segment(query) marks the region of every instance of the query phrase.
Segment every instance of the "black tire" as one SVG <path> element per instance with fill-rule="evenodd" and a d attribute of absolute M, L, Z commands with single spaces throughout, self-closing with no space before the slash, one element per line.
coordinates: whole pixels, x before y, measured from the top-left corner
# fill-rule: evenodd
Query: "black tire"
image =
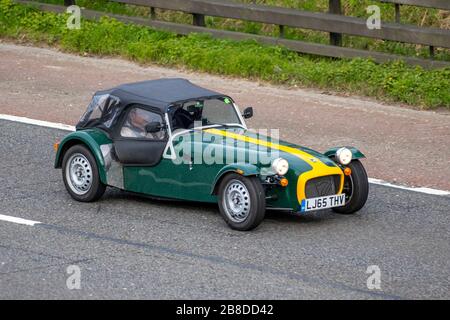
<path fill-rule="evenodd" d="M 346 206 L 333 208 L 333 211 L 340 214 L 352 214 L 360 210 L 365 204 L 367 200 L 369 191 L 369 186 L 368 177 L 366 172 L 362 164 L 359 160 L 353 160 L 348 166 L 352 172 L 350 176 L 346 176 L 344 182 L 344 191 L 346 194 Z"/>
<path fill-rule="evenodd" d="M 261 223 L 264 218 L 266 209 L 265 196 L 264 189 L 260 181 L 257 177 L 246 177 L 232 173 L 225 176 L 220 183 L 218 190 L 218 200 L 220 213 L 226 222 L 232 229 L 242 231 L 248 231 L 254 229 Z M 230 205 L 225 202 L 230 198 L 227 194 L 227 188 L 232 192 L 233 187 L 237 193 L 238 192 L 244 202 L 241 203 L 247 208 L 244 213 L 245 217 L 242 221 L 236 221 L 236 219 L 232 217 L 233 211 L 228 206 Z"/>
<path fill-rule="evenodd" d="M 107 187 L 100 181 L 99 172 L 96 160 L 88 148 L 83 145 L 79 144 L 71 147 L 65 152 L 62 163 L 62 174 L 64 183 L 67 190 L 73 199 L 82 202 L 92 202 L 98 200 L 104 193 Z M 77 157 L 80 159 L 79 164 L 80 167 L 89 166 L 89 170 L 85 172 L 86 178 L 90 186 L 87 190 L 77 190 L 76 183 L 73 183 L 68 172 L 70 163 L 68 162 Z"/>

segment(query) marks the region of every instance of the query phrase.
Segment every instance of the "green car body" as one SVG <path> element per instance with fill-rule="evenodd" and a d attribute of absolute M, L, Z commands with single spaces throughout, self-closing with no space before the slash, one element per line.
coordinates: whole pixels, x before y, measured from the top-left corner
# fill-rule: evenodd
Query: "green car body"
<path fill-rule="evenodd" d="M 218 203 L 221 214 L 231 228 L 244 231 L 253 229 L 263 220 L 266 209 L 275 209 L 293 212 L 304 212 L 330 208 L 339 213 L 349 214 L 360 210 L 367 200 L 368 190 L 367 174 L 359 160 L 365 156 L 354 147 L 335 147 L 323 153 L 277 139 L 280 133 L 275 129 L 249 130 L 243 119 L 253 116 L 253 108 L 247 108 L 241 113 L 231 97 L 198 86 L 184 79 L 161 79 L 121 85 L 111 89 L 97 92 L 76 127 L 76 131 L 69 134 L 59 143 L 56 151 L 55 168 L 62 168 L 64 184 L 70 195 L 77 201 L 90 202 L 100 198 L 108 186 L 153 197 L 213 203 Z"/>
<path fill-rule="evenodd" d="M 207 131 L 208 135 L 201 143 L 202 151 L 218 142 L 210 141 L 214 138 L 230 133 L 235 138 L 252 140 L 242 148 L 235 145 L 225 146 L 223 164 L 175 164 L 172 158 L 164 155 L 156 166 L 121 166 L 122 174 L 118 179 L 123 179 L 122 183 L 113 183 L 118 177 L 108 177 L 104 157 L 101 150 L 101 146 L 110 146 L 114 143 L 103 130 L 94 128 L 76 131 L 66 136 L 60 143 L 56 153 L 55 168 L 61 168 L 63 154 L 69 147 L 80 143 L 86 145 L 95 157 L 99 169 L 99 173 L 102 183 L 128 191 L 145 194 L 151 196 L 213 203 L 217 202 L 217 187 L 222 179 L 227 173 L 236 172 L 244 176 L 258 176 L 263 184 L 270 173 L 264 173 L 264 169 L 270 171 L 269 165 L 260 163 L 252 164 L 245 161 L 226 163 L 225 155 L 229 152 L 237 153 L 238 149 L 244 153 L 247 160 L 259 151 L 252 147 L 259 141 L 269 141 L 268 137 L 255 134 L 247 130 L 238 129 L 244 133 L 235 134 L 236 129 L 226 129 L 222 130 L 214 129 L 196 130 L 186 133 L 189 137 L 188 141 L 196 141 L 196 135 L 200 135 Z M 297 212 L 299 205 L 304 198 L 300 191 L 305 188 L 304 183 L 300 185 L 299 177 L 309 173 L 309 179 L 320 177 L 323 174 L 296 154 L 296 150 L 307 155 L 336 174 L 340 175 L 343 180 L 342 168 L 332 160 L 336 152 L 341 147 L 335 147 L 322 154 L 313 150 L 282 141 L 280 141 L 274 148 L 281 149 L 277 155 L 289 161 L 289 170 L 285 176 L 290 183 L 284 187 L 275 184 L 266 190 L 267 207 Z M 353 155 L 353 159 L 360 159 L 365 157 L 358 149 L 353 147 L 349 147 Z M 341 186 L 338 192 L 343 192 Z M 233 139 L 237 141 L 243 140 Z"/>

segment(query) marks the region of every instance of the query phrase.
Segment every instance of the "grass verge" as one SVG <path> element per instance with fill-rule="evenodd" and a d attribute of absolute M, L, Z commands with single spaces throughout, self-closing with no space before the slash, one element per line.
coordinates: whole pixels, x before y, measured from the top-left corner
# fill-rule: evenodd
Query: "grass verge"
<path fill-rule="evenodd" d="M 188 36 L 178 36 L 173 33 L 158 31 L 145 27 L 124 24 L 113 19 L 103 18 L 99 22 L 83 20 L 81 30 L 67 30 L 66 21 L 68 16 L 42 12 L 33 8 L 13 3 L 9 0 L 0 0 L 0 37 L 56 46 L 68 52 L 124 57 L 141 63 L 151 63 L 173 67 L 180 67 L 217 74 L 255 79 L 293 86 L 312 87 L 377 97 L 382 100 L 396 101 L 423 108 L 450 107 L 450 68 L 439 70 L 425 70 L 419 67 L 410 67 L 400 61 L 386 64 L 379 64 L 367 59 L 339 60 L 300 55 L 280 47 L 265 46 L 252 41 L 235 41 L 214 39 L 207 35 L 199 34 L 192 34 Z"/>
<path fill-rule="evenodd" d="M 429 46 L 395 42 L 356 36 L 352 36 L 343 34 L 343 45 L 346 47 L 391 53 L 408 56 L 415 56 L 425 58 L 430 58 Z M 450 29 L 450 11 L 426 8 L 415 6 L 402 6 L 401 11 L 402 23 L 435 28 Z M 275 25 L 235 19 L 207 16 L 205 20 L 207 27 L 211 28 L 277 37 L 279 36 L 279 28 Z M 94 10 L 132 16 L 149 17 L 150 13 L 150 7 L 132 5 L 104 0 L 75 0 L 79 6 Z M 365 11 L 368 5 L 376 4 L 379 8 L 383 22 L 395 22 L 395 10 L 392 3 L 384 3 L 372 0 L 347 0 L 342 2 L 342 11 L 344 15 L 368 19 L 369 14 Z M 316 12 L 328 12 L 329 0 L 232 0 L 236 2 L 253 3 L 264 5 L 269 5 Z M 285 27 L 283 37 L 290 39 L 329 44 L 329 34 L 325 32 L 297 28 Z M 155 9 L 155 19 L 165 21 L 190 24 L 192 20 L 192 14 L 160 9 Z M 450 50 L 445 48 L 435 48 L 434 59 L 439 60 L 450 61 Z M 35 1 L 63 5 L 64 0 L 33 0 Z"/>

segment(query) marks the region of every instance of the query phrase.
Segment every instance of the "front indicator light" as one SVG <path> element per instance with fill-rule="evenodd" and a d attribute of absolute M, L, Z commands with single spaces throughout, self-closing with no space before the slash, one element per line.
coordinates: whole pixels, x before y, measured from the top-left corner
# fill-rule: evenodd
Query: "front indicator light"
<path fill-rule="evenodd" d="M 347 176 L 350 176 L 352 172 L 352 170 L 348 167 L 347 166 L 344 170 L 344 174 Z"/>
<path fill-rule="evenodd" d="M 282 187 L 286 187 L 288 184 L 288 179 L 284 178 L 280 179 L 279 183 Z"/>
<path fill-rule="evenodd" d="M 56 141 L 53 145 L 54 150 L 57 151 L 59 147 L 59 143 L 60 145 L 59 140 L 57 143 Z"/>

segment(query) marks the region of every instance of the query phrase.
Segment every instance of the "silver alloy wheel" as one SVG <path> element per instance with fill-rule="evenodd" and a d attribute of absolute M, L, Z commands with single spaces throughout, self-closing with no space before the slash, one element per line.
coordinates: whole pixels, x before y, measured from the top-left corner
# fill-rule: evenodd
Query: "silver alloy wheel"
<path fill-rule="evenodd" d="M 66 164 L 65 172 L 66 176 L 66 180 L 68 184 L 72 191 L 78 195 L 83 195 L 89 192 L 92 185 L 92 168 L 90 163 L 84 155 L 80 153 L 74 153 L 69 159 Z"/>
<path fill-rule="evenodd" d="M 249 192 L 245 185 L 240 180 L 232 179 L 226 186 L 224 190 L 223 201 L 223 206 L 225 209 L 227 215 L 233 222 L 240 223 L 246 220 L 249 214 L 251 205 Z"/>

